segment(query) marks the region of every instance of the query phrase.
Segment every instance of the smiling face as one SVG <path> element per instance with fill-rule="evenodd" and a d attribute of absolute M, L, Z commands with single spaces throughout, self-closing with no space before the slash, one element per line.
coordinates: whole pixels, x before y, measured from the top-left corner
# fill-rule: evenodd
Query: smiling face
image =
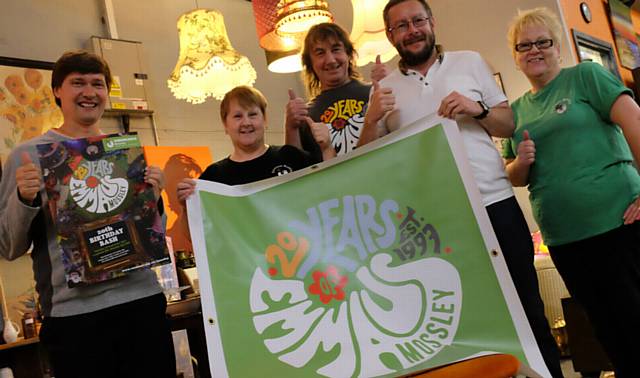
<path fill-rule="evenodd" d="M 341 86 L 349 81 L 349 75 L 348 71 L 349 65 L 349 57 L 343 43 L 333 38 L 329 38 L 322 41 L 317 41 L 311 49 L 310 55 L 312 68 L 317 76 L 320 83 L 321 90 L 325 90 L 335 88 Z"/>
<path fill-rule="evenodd" d="M 559 47 L 555 39 L 552 47 L 545 48 L 539 48 L 534 45 L 529 51 L 519 52 L 514 50 L 514 54 L 516 65 L 528 78 L 535 90 L 542 88 L 560 73 L 560 54 Z M 516 44 L 529 43 L 533 43 L 547 39 L 553 39 L 552 34 L 546 26 L 533 24 L 524 27 L 515 39 Z"/>
<path fill-rule="evenodd" d="M 423 5 L 417 1 L 405 1 L 389 8 L 388 13 L 388 25 L 393 31 L 387 30 L 386 34 L 390 42 L 394 45 L 405 64 L 409 67 L 414 67 L 427 63 L 434 54 L 435 48 L 435 38 L 433 17 L 429 15 L 427 11 Z M 427 22 L 420 26 L 416 27 L 415 24 L 426 18 L 428 18 Z M 406 25 L 406 30 L 402 27 L 397 26 Z"/>
<path fill-rule="evenodd" d="M 241 106 L 237 99 L 234 98 L 229 102 L 228 111 L 224 121 L 224 126 L 226 134 L 228 134 L 236 150 L 241 150 L 245 152 L 251 152 L 261 149 L 264 145 L 264 135 L 266 124 L 265 116 L 257 104 L 253 104 L 246 107 Z"/>
<path fill-rule="evenodd" d="M 61 85 L 62 86 L 53 89 L 54 95 L 61 101 L 61 108 L 64 118 L 64 127 L 68 128 L 86 128 L 95 126 L 103 114 L 108 95 L 108 90 L 104 75 L 99 73 L 82 74 L 75 72 L 66 76 Z"/>

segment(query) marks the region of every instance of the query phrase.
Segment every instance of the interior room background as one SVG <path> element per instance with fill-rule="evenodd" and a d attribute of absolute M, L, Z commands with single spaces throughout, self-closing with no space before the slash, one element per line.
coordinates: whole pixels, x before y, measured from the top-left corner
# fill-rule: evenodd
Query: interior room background
<path fill-rule="evenodd" d="M 297 94 L 305 94 L 299 73 L 278 74 L 267 71 L 264 52 L 258 44 L 251 2 L 243 0 L 136 0 L 111 0 L 119 39 L 142 42 L 144 67 L 148 77 L 146 84 L 150 108 L 153 112 L 160 146 L 208 146 L 215 161 L 226 157 L 232 149 L 219 118 L 219 101 L 210 98 L 203 104 L 195 105 L 174 98 L 166 84 L 178 58 L 179 46 L 176 22 L 180 15 L 198 7 L 216 9 L 224 15 L 227 32 L 232 45 L 239 53 L 249 58 L 257 73 L 256 87 L 264 93 L 269 102 L 266 141 L 270 144 L 282 144 L 284 140 L 284 108 L 288 98 L 287 89 L 292 88 Z M 565 33 L 563 37 L 561 55 L 565 65 L 573 65 L 576 61 L 569 30 L 574 27 L 613 44 L 603 0 L 588 0 L 595 21 L 588 25 L 581 20 L 578 8 L 580 1 L 569 0 L 430 0 L 430 4 L 434 13 L 436 40 L 450 50 L 470 49 L 480 52 L 496 72 L 500 72 L 508 100 L 513 101 L 530 87 L 524 75 L 516 70 L 506 39 L 507 25 L 518 9 L 545 6 L 558 13 L 565 21 Z M 90 36 L 110 37 L 104 18 L 105 0 L 0 0 L 0 56 L 53 62 L 66 50 L 88 47 Z M 11 317 L 19 319 L 20 297 L 29 291 L 31 279 L 30 257 L 23 257 L 17 262 L 0 261 L 0 272 L 5 282 Z M 354 13 L 349 0 L 327 0 L 336 22 L 350 32 Z M 131 131 L 139 132 L 143 145 L 155 145 L 149 118 L 131 118 Z M 538 229 L 532 220 L 526 190 L 522 189 L 516 192 L 532 230 Z M 121 131 L 119 118 L 105 117 L 100 125 L 106 133 Z M 620 69 L 625 82 L 632 80 L 629 70 Z M 368 80 L 370 65 L 359 68 Z M 397 57 L 387 64 L 395 66 Z"/>

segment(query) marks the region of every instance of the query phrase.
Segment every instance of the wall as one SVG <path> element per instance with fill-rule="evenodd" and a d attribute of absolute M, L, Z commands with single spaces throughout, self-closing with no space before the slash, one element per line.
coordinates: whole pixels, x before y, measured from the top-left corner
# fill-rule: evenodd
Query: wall
<path fill-rule="evenodd" d="M 430 2 L 436 21 L 436 35 L 438 42 L 444 44 L 445 49 L 456 50 L 469 49 L 479 51 L 496 72 L 500 72 L 509 101 L 513 101 L 530 88 L 529 82 L 523 74 L 517 70 L 506 38 L 509 22 L 517 13 L 518 9 L 527 9 L 541 6 L 545 6 L 558 14 L 560 11 L 556 0 L 529 0 L 505 1 L 477 0 L 473 1 L 461 0 L 442 0 Z M 561 55 L 565 64 L 572 65 L 574 60 L 568 47 L 568 40 L 562 40 Z"/>
<path fill-rule="evenodd" d="M 151 104 L 155 113 L 160 145 L 205 145 L 210 147 L 215 160 L 221 159 L 232 150 L 224 132 L 218 114 L 219 102 L 211 99 L 198 106 L 174 99 L 166 85 L 166 80 L 173 69 L 178 55 L 178 36 L 175 24 L 180 15 L 195 8 L 195 1 L 157 0 L 112 0 L 119 38 L 143 42 Z M 594 14 L 594 23 L 585 25 L 578 11 L 578 0 L 431 0 L 430 3 L 436 18 L 436 40 L 450 50 L 468 49 L 479 51 L 496 71 L 501 73 L 508 98 L 513 101 L 531 87 L 523 74 L 516 70 L 506 39 L 507 25 L 518 9 L 546 6 L 559 13 L 563 13 L 569 28 L 575 27 L 584 32 L 613 43 L 607 17 L 601 0 L 587 0 Z M 5 56 L 54 62 L 64 50 L 84 47 L 91 35 L 108 37 L 106 29 L 101 20 L 103 0 L 0 0 L 0 56 Z M 264 54 L 258 46 L 250 2 L 242 0 L 197 0 L 201 8 L 214 8 L 223 12 L 232 45 L 251 60 L 259 76 L 254 86 L 264 92 L 270 103 L 268 112 L 270 127 L 267 132 L 267 143 L 279 144 L 283 142 L 283 111 L 287 98 L 287 89 L 292 88 L 298 93 L 304 93 L 298 74 L 273 74 L 266 70 Z M 5 280 L 11 315 L 14 320 L 19 321 L 17 296 L 31 292 L 33 283 L 29 257 L 25 256 L 16 262 L 0 261 L 0 274 Z M 353 13 L 348 0 L 330 0 L 329 2 L 338 23 L 350 31 Z M 132 130 L 140 132 L 144 144 L 154 144 L 149 121 L 144 119 L 132 119 Z M 532 218 L 526 189 L 518 188 L 516 194 L 532 230 L 538 229 Z M 566 37 L 561 53 L 565 65 L 573 65 L 575 61 L 570 49 L 573 43 Z M 104 119 L 102 125 L 104 132 L 118 131 L 118 120 Z M 369 76 L 370 66 L 362 69 L 365 78 Z M 389 64 L 394 67 L 396 58 Z M 627 69 L 620 69 L 624 76 Z"/>
<path fill-rule="evenodd" d="M 633 78 L 630 70 L 619 65 L 620 61 L 613 36 L 607 8 L 607 2 L 603 0 L 559 0 L 562 8 L 567 29 L 569 34 L 574 29 L 609 43 L 613 46 L 618 64 L 618 69 L 621 75 L 623 82 L 628 86 L 632 86 L 633 82 Z M 579 5 L 582 1 L 588 4 L 592 14 L 592 22 L 586 24 L 580 12 Z M 570 44 L 577 60 L 577 53 L 572 39 Z"/>
<path fill-rule="evenodd" d="M 522 10 L 541 6 L 545 6 L 557 13 L 561 12 L 556 0 L 530 0 L 508 1 L 477 0 L 473 1 L 461 0 L 430 1 L 435 20 L 436 41 L 444 45 L 445 49 L 456 50 L 470 49 L 480 52 L 495 72 L 500 72 L 508 99 L 512 102 L 530 89 L 530 84 L 524 75 L 516 69 L 512 54 L 506 39 L 509 21 L 517 14 L 518 8 Z M 526 188 L 515 188 L 515 193 L 531 230 L 536 231 L 538 227 L 533 219 L 532 212 L 528 198 L 528 192 Z M 563 63 L 568 66 L 573 65 L 575 61 L 571 53 L 569 41 L 566 37 L 562 42 L 561 55 Z"/>
<path fill-rule="evenodd" d="M 174 99 L 165 83 L 176 62 L 179 48 L 176 21 L 181 14 L 195 8 L 197 1 L 153 0 L 112 0 L 119 39 L 142 41 L 149 78 L 150 97 L 161 145 L 206 145 L 210 147 L 215 160 L 225 157 L 231 149 L 218 116 L 219 101 L 211 99 L 200 105 L 193 105 Z M 24 0 L 18 1 L 0 0 L 0 55 L 29 59 L 53 61 L 65 50 L 84 47 L 89 37 L 93 35 L 108 37 L 106 29 L 101 20 L 103 0 Z M 432 0 L 431 4 L 436 15 L 438 40 L 450 49 L 471 49 L 480 51 L 494 68 L 501 73 L 509 100 L 517 99 L 529 86 L 523 75 L 516 71 L 505 38 L 508 22 L 517 10 L 542 5 L 557 9 L 556 0 L 508 0 L 498 1 Z M 243 0 L 197 0 L 198 7 L 218 9 L 223 13 L 232 45 L 251 60 L 258 76 L 255 86 L 264 92 L 269 101 L 269 128 L 267 132 L 267 143 L 278 144 L 283 142 L 283 111 L 287 98 L 287 89 L 292 88 L 301 95 L 304 90 L 297 74 L 274 74 L 266 70 L 264 52 L 258 47 L 251 3 Z M 329 3 L 338 23 L 350 31 L 353 14 L 350 2 L 346 0 L 330 0 Z M 140 132 L 144 144 L 154 144 L 150 121 L 144 119 L 132 119 L 132 130 Z M 118 130 L 118 120 L 105 118 L 102 128 L 108 132 Z M 364 67 L 363 72 L 367 78 L 371 67 Z M 572 59 L 565 59 L 571 65 Z"/>
<path fill-rule="evenodd" d="M 161 145 L 205 145 L 210 147 L 215 160 L 225 157 L 231 149 L 223 130 L 218 113 L 219 102 L 211 99 L 201 105 L 191 105 L 173 98 L 165 83 L 176 62 L 178 51 L 178 37 L 175 25 L 179 15 L 195 8 L 195 1 L 157 0 L 112 0 L 119 38 L 143 42 L 147 69 L 149 76 L 150 100 L 153 107 Z M 103 0 L 0 0 L 0 56 L 49 61 L 55 61 L 64 50 L 84 47 L 91 35 L 109 37 L 101 20 Z M 564 4 L 568 0 L 431 0 L 431 4 L 436 18 L 436 34 L 438 42 L 444 44 L 447 49 L 469 49 L 479 51 L 502 77 L 510 102 L 521 95 L 530 87 L 526 78 L 516 70 L 506 39 L 507 23 L 519 10 L 544 5 L 559 13 L 558 1 Z M 251 60 L 258 75 L 256 87 L 263 91 L 269 100 L 269 128 L 267 135 L 267 143 L 279 144 L 283 142 L 283 111 L 287 98 L 287 89 L 292 88 L 302 95 L 303 88 L 297 74 L 273 74 L 266 70 L 264 54 L 258 46 L 252 12 L 251 3 L 243 0 L 198 0 L 199 7 L 219 9 L 224 15 L 232 45 Z M 338 23 L 350 31 L 353 13 L 348 0 L 329 0 Z M 144 144 L 153 144 L 150 123 L 143 119 L 133 119 L 132 130 L 140 132 Z M 517 193 L 532 229 L 537 228 L 532 222 L 525 189 Z M 566 66 L 574 63 L 568 38 L 563 43 L 562 55 Z M 102 126 L 106 132 L 118 130 L 118 120 L 104 119 Z M 22 275 L 27 281 L 31 278 L 27 256 Z M 361 70 L 368 77 L 370 66 Z M 2 262 L 0 272 L 4 276 L 5 268 Z"/>
<path fill-rule="evenodd" d="M 176 22 L 181 14 L 196 8 L 196 1 L 155 0 L 113 0 L 118 37 L 122 39 L 142 41 L 150 91 L 150 102 L 155 114 L 155 120 L 161 145 L 209 145 L 215 160 L 221 159 L 230 153 L 231 148 L 219 118 L 219 101 L 211 99 L 200 105 L 192 105 L 173 97 L 165 83 L 177 61 L 179 46 Z M 0 0 L 0 56 L 4 56 L 47 61 L 55 61 L 63 51 L 85 47 L 90 36 L 110 37 L 101 20 L 103 9 L 103 0 Z M 304 94 L 299 74 L 273 74 L 266 69 L 264 53 L 258 46 L 251 3 L 244 0 L 197 0 L 198 7 L 217 9 L 223 13 L 232 45 L 241 53 L 249 58 L 257 72 L 258 77 L 255 86 L 262 91 L 269 100 L 267 143 L 283 144 L 283 111 L 287 98 L 287 88 L 293 88 L 297 93 Z M 332 0 L 329 5 L 336 11 L 338 22 L 350 30 L 352 14 L 350 2 L 342 0 Z M 140 133 L 143 144 L 154 144 L 150 120 L 142 118 L 131 120 L 131 129 Z M 119 120 L 105 118 L 101 125 L 104 132 L 118 131 Z"/>
<path fill-rule="evenodd" d="M 231 153 L 231 146 L 224 132 L 219 116 L 219 101 L 210 99 L 203 104 L 195 105 L 174 98 L 166 85 L 166 80 L 176 64 L 179 48 L 176 22 L 180 15 L 195 9 L 195 2 L 169 0 L 145 1 L 113 0 L 119 38 L 142 41 L 148 64 L 149 81 L 160 143 L 162 145 L 209 145 L 216 161 Z M 251 2 L 236 0 L 209 1 L 198 0 L 199 7 L 218 9 L 223 13 L 227 30 L 232 46 L 242 54 L 249 58 L 257 72 L 255 87 L 261 90 L 269 100 L 268 117 L 267 143 L 281 144 L 283 140 L 283 121 L 282 112 L 287 96 L 287 88 L 291 87 L 299 93 L 303 92 L 297 74 L 272 74 L 266 70 L 264 52 L 258 47 Z M 154 22 L 145 22 L 146 18 Z M 139 15 L 145 15 L 143 20 Z"/>

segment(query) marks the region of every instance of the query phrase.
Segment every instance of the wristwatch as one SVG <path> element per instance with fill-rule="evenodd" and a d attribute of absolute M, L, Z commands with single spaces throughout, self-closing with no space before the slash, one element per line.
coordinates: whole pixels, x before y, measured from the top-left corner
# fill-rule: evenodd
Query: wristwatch
<path fill-rule="evenodd" d="M 489 106 L 482 101 L 481 100 L 476 102 L 482 107 L 482 113 L 472 118 L 479 120 L 486 118 L 490 110 Z"/>

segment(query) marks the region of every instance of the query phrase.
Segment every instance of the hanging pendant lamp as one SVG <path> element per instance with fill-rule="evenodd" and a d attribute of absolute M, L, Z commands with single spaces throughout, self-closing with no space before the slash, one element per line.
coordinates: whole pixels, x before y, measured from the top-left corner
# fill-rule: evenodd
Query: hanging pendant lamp
<path fill-rule="evenodd" d="M 300 55 L 301 40 L 304 33 L 293 34 L 284 36 L 280 35 L 275 32 L 275 27 L 277 20 L 277 10 L 280 0 L 253 0 L 252 2 L 256 29 L 260 46 L 265 50 L 265 55 L 268 70 L 277 73 L 288 73 L 302 71 L 302 65 Z"/>
<path fill-rule="evenodd" d="M 313 25 L 325 22 L 333 22 L 333 16 L 329 10 L 328 1 L 320 0 L 280 0 L 277 9 L 277 19 L 275 27 L 276 33 L 282 35 L 300 33 L 304 33 Z"/>
<path fill-rule="evenodd" d="M 239 85 L 253 85 L 256 79 L 256 72 L 248 58 L 240 54 L 232 47 L 228 37 L 222 14 L 216 10 L 197 9 L 181 15 L 177 23 L 180 45 L 180 49 L 178 61 L 167 83 L 174 96 L 178 99 L 183 99 L 194 104 L 203 103 L 208 96 L 221 100 L 228 91 Z"/>
<path fill-rule="evenodd" d="M 377 55 L 381 55 L 381 62 L 386 62 L 393 58 L 398 52 L 387 39 L 385 27 L 382 16 L 383 10 L 388 0 L 351 0 L 353 8 L 353 26 L 350 37 L 358 54 L 356 66 L 364 66 L 370 62 L 374 62 Z"/>

